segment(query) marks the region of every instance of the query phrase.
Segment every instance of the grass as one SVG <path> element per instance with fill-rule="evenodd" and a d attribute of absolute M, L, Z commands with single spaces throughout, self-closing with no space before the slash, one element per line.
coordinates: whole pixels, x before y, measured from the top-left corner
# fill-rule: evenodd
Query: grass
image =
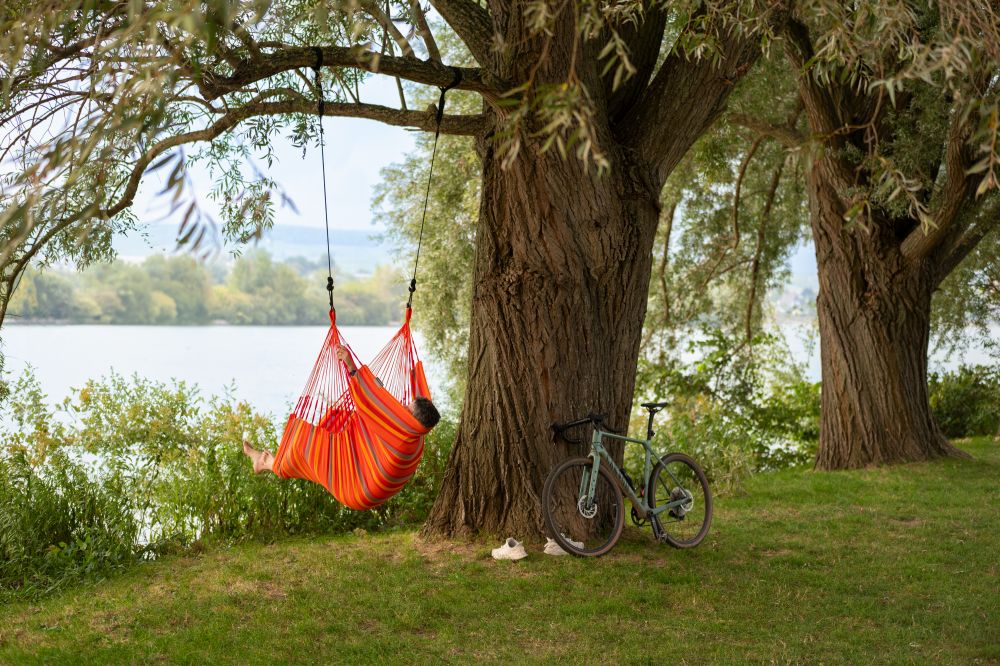
<path fill-rule="evenodd" d="M 72 589 L 36 603 L 19 602 L 0 608 L 0 663 L 410 663 L 483 661 L 601 663 L 1000 663 L 1000 445 L 988 439 L 962 443 L 976 458 L 849 472 L 786 471 L 752 478 L 742 496 L 719 498 L 712 533 L 698 549 L 682 552 L 653 544 L 647 532 L 630 529 L 612 554 L 596 560 L 545 557 L 536 546 L 522 563 L 493 562 L 486 543 L 423 542 L 413 531 L 241 545 L 139 566 L 117 579 Z"/>

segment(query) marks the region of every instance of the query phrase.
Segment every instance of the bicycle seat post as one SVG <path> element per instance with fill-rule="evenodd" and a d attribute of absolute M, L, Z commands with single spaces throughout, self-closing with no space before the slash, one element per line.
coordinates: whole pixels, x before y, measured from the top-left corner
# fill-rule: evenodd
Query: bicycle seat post
<path fill-rule="evenodd" d="M 649 411 L 649 417 L 647 425 L 647 439 L 651 440 L 655 434 L 652 427 L 654 415 L 670 404 L 665 401 L 662 402 L 652 402 L 642 403 L 641 406 Z"/>

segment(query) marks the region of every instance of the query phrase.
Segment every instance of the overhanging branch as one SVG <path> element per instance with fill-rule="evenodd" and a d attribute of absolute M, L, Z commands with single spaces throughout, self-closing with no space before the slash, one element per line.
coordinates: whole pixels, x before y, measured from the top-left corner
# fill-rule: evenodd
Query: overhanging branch
<path fill-rule="evenodd" d="M 151 162 L 166 152 L 181 145 L 203 141 L 209 141 L 234 128 L 241 122 L 252 117 L 297 113 L 314 114 L 317 108 L 308 100 L 288 100 L 284 101 L 250 103 L 242 107 L 231 109 L 209 126 L 203 129 L 184 133 L 164 139 L 148 150 L 136 163 L 122 196 L 117 203 L 101 211 L 101 217 L 112 217 L 131 205 L 143 174 Z M 436 126 L 435 114 L 427 111 L 404 111 L 378 105 L 328 102 L 324 106 L 324 115 L 329 116 L 371 119 L 391 125 L 433 131 Z M 445 134 L 475 135 L 483 132 L 486 126 L 485 116 L 446 116 L 441 121 L 441 132 Z"/>
<path fill-rule="evenodd" d="M 328 46 L 322 47 L 324 67 L 348 67 L 401 78 L 417 83 L 442 87 L 448 86 L 454 79 L 454 70 L 440 63 L 432 61 L 423 61 L 411 56 L 382 56 L 360 47 L 352 48 Z M 316 53 L 312 47 L 298 47 L 286 46 L 265 53 L 263 61 L 243 61 L 230 76 L 222 76 L 210 73 L 205 74 L 199 82 L 199 89 L 206 100 L 213 100 L 229 92 L 240 90 L 249 85 L 286 71 L 314 66 L 317 60 Z M 499 94 L 484 83 L 481 70 L 477 68 L 454 68 L 461 72 L 461 81 L 455 88 L 493 95 Z"/>
<path fill-rule="evenodd" d="M 36 242 L 6 268 L 2 282 L 12 275 L 17 276 L 38 251 L 56 235 L 74 224 L 93 218 L 110 219 L 132 205 L 143 176 L 151 164 L 158 158 L 179 146 L 215 139 L 249 118 L 293 113 L 314 114 L 317 110 L 311 100 L 303 99 L 272 101 L 259 98 L 241 107 L 230 109 L 208 126 L 200 129 L 164 138 L 146 151 L 133 165 L 119 198 L 102 209 L 94 203 L 51 223 L 49 227 Z M 366 118 L 392 125 L 434 131 L 436 127 L 435 113 L 430 111 L 405 111 L 377 105 L 327 102 L 324 109 L 325 116 Z M 441 122 L 441 133 L 474 136 L 483 132 L 487 125 L 485 116 L 445 115 Z M 7 298 L 0 294 L 0 325 L 6 312 Z M 5 265 L 11 257 L 3 257 Z"/>

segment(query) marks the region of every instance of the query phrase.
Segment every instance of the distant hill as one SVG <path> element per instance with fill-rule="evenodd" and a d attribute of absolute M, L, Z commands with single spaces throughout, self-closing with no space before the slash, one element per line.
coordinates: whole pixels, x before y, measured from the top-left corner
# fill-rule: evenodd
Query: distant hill
<path fill-rule="evenodd" d="M 376 265 L 393 263 L 394 259 L 391 246 L 378 238 L 380 229 L 331 229 L 331 247 L 335 263 L 349 273 L 362 274 L 370 272 Z M 275 259 L 282 260 L 298 256 L 313 259 L 326 255 L 325 229 L 302 225 L 280 224 L 269 231 L 257 246 L 268 251 Z M 176 250 L 177 225 L 169 222 L 151 225 L 142 233 L 116 239 L 114 245 L 120 257 L 127 260 L 141 259 L 153 254 L 172 253 Z"/>

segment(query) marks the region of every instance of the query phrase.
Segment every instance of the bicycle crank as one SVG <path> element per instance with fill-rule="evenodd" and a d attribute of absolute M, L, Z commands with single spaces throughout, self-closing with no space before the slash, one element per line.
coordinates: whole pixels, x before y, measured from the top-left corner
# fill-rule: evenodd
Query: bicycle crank
<path fill-rule="evenodd" d="M 641 517 L 635 507 L 631 507 L 631 519 L 634 524 L 638 527 L 644 527 L 648 522 L 645 518 Z"/>

